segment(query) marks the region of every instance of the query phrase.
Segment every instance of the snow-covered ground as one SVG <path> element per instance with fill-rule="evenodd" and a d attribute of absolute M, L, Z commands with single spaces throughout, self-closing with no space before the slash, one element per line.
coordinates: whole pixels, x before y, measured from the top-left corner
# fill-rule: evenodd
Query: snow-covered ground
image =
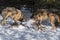
<path fill-rule="evenodd" d="M 18 26 L 18 29 L 17 27 L 9 28 L 10 25 L 0 25 L 0 40 L 60 40 L 60 29 L 58 28 L 52 31 L 51 28 L 51 26 L 42 25 L 40 25 L 46 29 L 42 31 L 43 30 L 37 30 L 33 29 L 35 28 L 35 26 L 30 24 L 32 24 L 33 21 L 34 23 L 34 20 L 30 20 L 32 19 L 29 20 L 25 22 L 24 22 Z M 2 19 L 2 17 L 0 16 L 1 21 Z M 9 20 L 11 21 L 10 18 Z M 27 13 L 28 13 L 28 12 L 27 11 Z M 23 24 L 25 25 L 22 25 Z"/>
<path fill-rule="evenodd" d="M 41 31 L 42 30 L 38 30 L 38 31 L 33 28 L 35 26 L 28 25 L 32 27 L 27 28 L 26 26 L 20 25 L 19 25 L 17 29 L 17 27 L 9 28 L 8 29 L 9 25 L 5 25 L 5 26 L 0 25 L 0 40 L 60 40 L 60 29 L 58 29 L 51 31 L 51 27 L 49 26 L 43 25 L 41 25 L 45 27 L 45 30 Z"/>

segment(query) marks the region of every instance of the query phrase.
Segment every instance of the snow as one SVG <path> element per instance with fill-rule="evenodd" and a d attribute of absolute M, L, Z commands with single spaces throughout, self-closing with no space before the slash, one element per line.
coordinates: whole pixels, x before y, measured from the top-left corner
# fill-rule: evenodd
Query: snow
<path fill-rule="evenodd" d="M 1 36 L 0 39 L 1 40 L 2 40 Z"/>
<path fill-rule="evenodd" d="M 0 40 L 60 40 L 60 29 L 58 28 L 52 31 L 51 28 L 51 26 L 47 25 L 49 26 L 45 25 L 40 25 L 45 29 L 43 30 L 35 30 L 34 27 L 36 26 L 32 25 L 31 24 L 35 21 L 31 19 L 27 20 L 29 21 L 23 22 L 22 21 L 22 25 L 21 23 L 18 27 L 12 26 L 12 28 L 9 28 L 10 25 L 9 24 L 7 25 L 0 25 Z M 8 20 L 12 22 L 14 21 L 12 20 Z"/>
<path fill-rule="evenodd" d="M 31 27 L 32 28 L 27 28 L 26 26 L 20 25 L 17 27 L 9 28 L 5 28 L 8 26 L 6 25 L 4 26 L 0 25 L 0 40 L 60 40 L 60 29 L 58 28 L 53 31 L 51 30 L 51 26 L 41 25 L 42 26 L 46 27 L 45 28 L 45 30 L 44 31 L 40 30 L 37 31 Z M 31 24 L 29 22 L 30 20 L 24 23 L 28 23 Z M 33 21 L 33 20 L 32 19 L 32 21 Z M 29 25 L 29 26 L 30 26 L 31 25 Z M 34 27 L 34 26 L 33 25 L 33 27 Z"/>
<path fill-rule="evenodd" d="M 4 19 L 3 18 L 0 14 L 0 20 Z"/>

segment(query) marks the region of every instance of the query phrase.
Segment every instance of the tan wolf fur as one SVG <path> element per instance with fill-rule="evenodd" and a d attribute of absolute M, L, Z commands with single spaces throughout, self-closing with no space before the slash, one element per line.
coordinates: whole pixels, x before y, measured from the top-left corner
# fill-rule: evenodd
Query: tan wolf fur
<path fill-rule="evenodd" d="M 21 20 L 25 20 L 25 16 L 23 14 L 20 10 L 13 7 L 6 7 L 6 8 L 2 10 L 2 15 L 3 17 L 2 24 L 5 24 L 6 23 L 6 19 L 9 17 L 10 17 L 16 22 L 20 20 L 23 21 Z"/>
<path fill-rule="evenodd" d="M 32 17 L 36 20 L 39 20 L 40 25 L 39 23 L 37 26 L 38 31 L 40 28 L 42 31 L 41 23 L 42 25 L 42 21 L 46 20 L 48 17 L 47 13 L 48 14 L 47 10 L 41 10 L 43 11 L 38 11 L 34 14 L 37 14 Z M 36 26 L 36 23 L 35 24 Z"/>
<path fill-rule="evenodd" d="M 48 11 L 43 11 L 43 13 L 41 13 L 40 11 L 36 12 L 37 13 L 37 15 L 34 15 L 34 18 L 40 21 L 40 28 L 43 28 L 41 27 L 42 21 L 46 20 L 46 19 L 49 19 L 49 21 L 50 21 L 52 28 L 52 30 L 54 30 L 56 26 L 55 26 L 55 20 L 57 20 L 58 22 L 60 22 L 60 17 L 57 15 L 52 13 L 48 13 Z M 39 28 L 39 27 L 38 28 Z M 39 29 L 38 30 L 39 30 Z"/>
<path fill-rule="evenodd" d="M 55 23 L 56 19 L 59 24 L 60 22 L 60 17 L 58 15 L 51 13 L 49 13 L 49 19 L 52 26 L 52 30 L 54 30 L 56 28 Z"/>

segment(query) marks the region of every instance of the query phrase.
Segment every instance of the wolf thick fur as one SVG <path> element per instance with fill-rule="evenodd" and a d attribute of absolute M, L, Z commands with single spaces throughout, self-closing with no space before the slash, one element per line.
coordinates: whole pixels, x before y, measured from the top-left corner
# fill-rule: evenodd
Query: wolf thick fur
<path fill-rule="evenodd" d="M 35 18 L 37 20 L 39 20 L 41 29 L 42 27 L 41 28 L 42 21 L 43 21 L 47 19 L 49 19 L 50 23 L 51 23 L 52 29 L 53 30 L 56 28 L 55 23 L 56 19 L 59 24 L 60 22 L 60 17 L 58 15 L 51 13 L 49 13 L 49 12 L 45 10 L 45 11 L 42 12 L 40 11 L 35 12 L 38 13 L 32 17 Z"/>
<path fill-rule="evenodd" d="M 37 27 L 39 29 L 37 30 L 42 29 L 41 25 L 42 23 L 42 21 L 46 20 L 48 17 L 47 13 L 48 14 L 47 10 L 43 10 L 41 11 L 37 11 L 33 17 L 34 19 L 39 21 L 38 25 L 39 24 Z"/>
<path fill-rule="evenodd" d="M 52 30 L 54 30 L 56 28 L 55 23 L 56 22 L 60 23 L 60 17 L 57 15 L 53 13 L 49 13 L 49 17 L 48 15 L 49 19 L 49 20 L 52 26 Z"/>
<path fill-rule="evenodd" d="M 24 21 L 25 20 L 25 16 L 23 14 L 20 10 L 13 7 L 8 7 L 2 10 L 3 21 L 2 19 L 2 24 L 5 24 L 6 23 L 6 19 L 9 17 L 10 17 L 16 22 L 18 22 L 20 19 L 20 21 Z"/>

